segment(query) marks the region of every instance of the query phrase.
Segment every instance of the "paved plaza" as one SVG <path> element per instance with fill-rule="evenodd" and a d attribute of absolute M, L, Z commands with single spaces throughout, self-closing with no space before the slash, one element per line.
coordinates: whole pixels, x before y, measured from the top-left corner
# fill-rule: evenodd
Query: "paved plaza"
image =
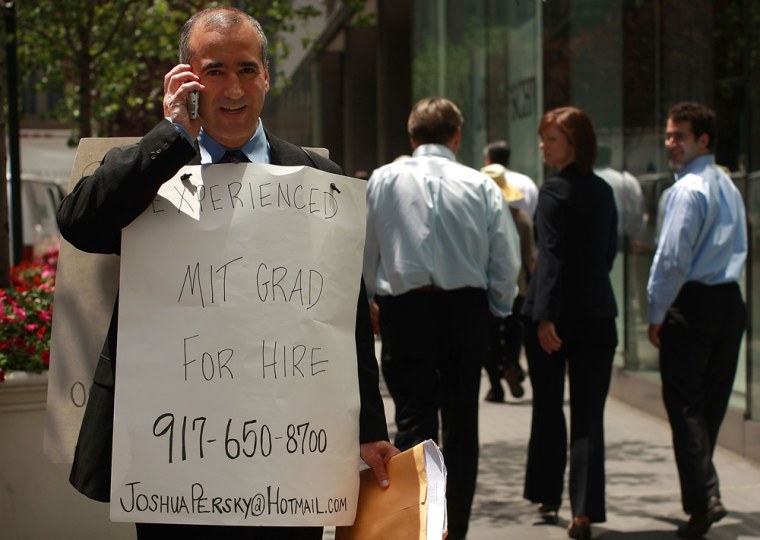
<path fill-rule="evenodd" d="M 676 528 L 686 517 L 681 508 L 677 474 L 670 439 L 670 429 L 666 421 L 647 414 L 615 399 L 609 398 L 605 416 L 607 494 L 607 523 L 592 525 L 593 538 L 604 540 L 676 540 Z M 531 409 L 530 383 L 525 383 L 526 395 L 517 401 L 507 394 L 507 402 L 499 404 L 483 401 L 489 383 L 484 375 L 481 386 L 480 431 L 480 462 L 478 482 L 467 540 L 556 540 L 567 539 L 566 527 L 571 516 L 566 495 L 560 512 L 558 525 L 547 525 L 538 518 L 535 506 L 522 498 L 526 450 L 530 431 Z M 760 465 L 719 447 L 716 453 L 716 464 L 720 478 L 723 501 L 729 511 L 729 515 L 712 528 L 705 537 L 710 540 L 760 540 Z M 389 427 L 393 432 L 393 403 L 383 387 Z M 324 538 L 333 538 L 333 532 L 327 529 Z"/>

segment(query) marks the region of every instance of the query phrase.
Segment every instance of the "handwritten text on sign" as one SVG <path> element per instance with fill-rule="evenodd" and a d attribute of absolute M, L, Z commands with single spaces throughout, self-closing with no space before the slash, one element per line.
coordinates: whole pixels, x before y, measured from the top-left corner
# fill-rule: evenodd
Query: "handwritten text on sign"
<path fill-rule="evenodd" d="M 358 391 L 354 334 L 364 235 L 364 183 L 308 168 L 245 164 L 186 167 L 161 188 L 159 196 L 141 217 L 124 230 L 122 244 L 118 352 L 111 515 L 117 521 L 204 523 L 239 525 L 323 525 L 352 523 L 358 487 Z"/>

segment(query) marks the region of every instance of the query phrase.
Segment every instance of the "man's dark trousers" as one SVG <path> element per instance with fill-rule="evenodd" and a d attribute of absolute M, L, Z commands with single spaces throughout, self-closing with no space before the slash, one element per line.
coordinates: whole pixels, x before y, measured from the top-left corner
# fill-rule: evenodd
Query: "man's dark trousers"
<path fill-rule="evenodd" d="M 175 538 L 186 540 L 321 540 L 323 535 L 323 529 L 319 527 L 278 527 L 195 525 L 140 523 L 136 523 L 137 540 L 167 540 Z"/>
<path fill-rule="evenodd" d="M 486 291 L 472 288 L 445 291 L 425 289 L 396 296 L 377 296 L 380 309 L 380 330 L 383 337 L 382 372 L 394 402 L 397 431 L 395 443 L 399 449 L 405 450 L 427 439 L 438 441 L 439 422 L 438 415 L 440 409 L 442 431 L 441 444 L 447 470 L 447 504 L 450 539 L 462 539 L 466 534 L 477 477 L 478 459 L 478 405 L 481 365 L 487 351 L 490 316 Z"/>
<path fill-rule="evenodd" d="M 683 509 L 687 514 L 704 513 L 709 497 L 720 497 L 718 477 L 712 459 L 719 430 L 727 408 L 735 376 L 741 339 L 746 323 L 746 309 L 738 285 L 734 282 L 711 286 L 688 281 L 682 288 L 666 316 L 660 335 L 660 365 L 663 397 L 672 430 L 674 452 L 680 480 Z"/>

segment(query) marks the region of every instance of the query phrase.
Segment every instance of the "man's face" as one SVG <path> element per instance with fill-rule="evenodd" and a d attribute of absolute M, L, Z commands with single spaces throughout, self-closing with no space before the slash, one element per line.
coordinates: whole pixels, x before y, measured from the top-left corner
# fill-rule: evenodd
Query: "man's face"
<path fill-rule="evenodd" d="M 709 153 L 708 147 L 709 137 L 707 134 L 703 134 L 697 139 L 692 130 L 691 121 L 675 121 L 670 118 L 667 120 L 665 144 L 670 161 L 677 170 L 681 170 L 696 157 Z"/>
<path fill-rule="evenodd" d="M 204 130 L 217 141 L 228 147 L 239 147 L 249 140 L 255 132 L 269 86 L 269 74 L 262 61 L 259 35 L 249 23 L 243 23 L 218 31 L 196 28 L 191 35 L 189 42 L 192 55 L 191 66 L 205 88 L 200 94 L 200 107 L 199 112 Z"/>

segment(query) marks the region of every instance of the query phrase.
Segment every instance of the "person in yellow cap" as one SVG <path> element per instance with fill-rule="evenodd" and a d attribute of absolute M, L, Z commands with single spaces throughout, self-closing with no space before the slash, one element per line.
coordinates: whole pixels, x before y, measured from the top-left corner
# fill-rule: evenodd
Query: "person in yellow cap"
<path fill-rule="evenodd" d="M 483 362 L 491 385 L 485 399 L 491 402 L 504 402 L 504 392 L 501 385 L 501 377 L 505 379 L 512 395 L 516 398 L 521 398 L 524 394 L 522 382 L 526 376 L 519 362 L 522 343 L 522 326 L 519 315 L 527 287 L 527 282 L 534 269 L 536 258 L 532 218 L 519 204 L 524 198 L 522 191 L 508 183 L 506 176 L 506 168 L 500 164 L 493 163 L 484 167 L 480 170 L 498 184 L 509 207 L 520 239 L 521 249 L 521 268 L 518 281 L 519 292 L 515 298 L 511 315 L 505 318 L 494 317 L 490 333 L 489 353 Z"/>

